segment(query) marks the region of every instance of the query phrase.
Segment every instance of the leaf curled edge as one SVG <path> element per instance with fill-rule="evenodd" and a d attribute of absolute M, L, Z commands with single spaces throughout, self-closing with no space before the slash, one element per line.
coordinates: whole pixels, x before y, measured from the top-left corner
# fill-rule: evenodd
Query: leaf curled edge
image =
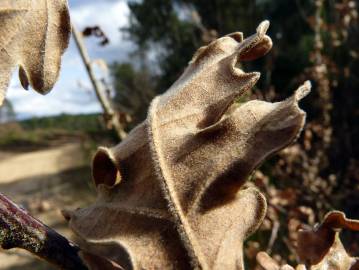
<path fill-rule="evenodd" d="M 153 100 L 146 120 L 131 132 L 125 140 L 111 149 L 100 149 L 94 160 L 93 174 L 99 195 L 96 202 L 90 206 L 67 215 L 71 227 L 80 238 L 93 248 L 109 241 L 124 247 L 130 258 L 134 269 L 244 269 L 243 256 L 243 241 L 259 227 L 266 212 L 266 200 L 258 190 L 243 186 L 253 170 L 268 157 L 292 143 L 298 136 L 304 124 L 306 115 L 298 106 L 298 101 L 310 91 L 310 84 L 306 83 L 289 98 L 280 102 L 272 103 L 254 99 L 236 107 L 235 100 L 256 84 L 260 74 L 256 72 L 246 72 L 239 68 L 239 62 L 260 57 L 267 53 L 272 46 L 271 39 L 265 34 L 269 23 L 263 22 L 255 34 L 244 39 L 239 32 L 218 39 L 198 50 L 184 73 L 167 92 Z M 117 257 L 114 262 L 124 266 L 122 259 Z M 116 174 L 121 176 L 121 181 L 116 181 Z M 101 256 L 113 258 L 105 252 Z"/>

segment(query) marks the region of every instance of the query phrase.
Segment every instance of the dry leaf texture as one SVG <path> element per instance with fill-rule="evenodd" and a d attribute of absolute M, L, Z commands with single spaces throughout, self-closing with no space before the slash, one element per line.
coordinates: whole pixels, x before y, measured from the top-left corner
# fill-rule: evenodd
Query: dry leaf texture
<path fill-rule="evenodd" d="M 354 231 L 359 231 L 359 220 L 352 220 L 345 217 L 344 213 L 337 211 L 332 211 L 327 214 L 321 224 L 312 229 L 301 230 L 298 235 L 297 252 L 301 260 L 311 270 L 359 270 L 359 258 L 350 257 L 347 253 L 339 237 L 339 231 L 342 229 L 346 229 Z M 260 252 L 257 256 L 257 260 L 262 267 L 266 270 L 282 270 L 286 269 L 290 270 L 294 268 L 287 265 L 280 267 L 269 255 L 264 252 Z M 295 269 L 308 269 L 302 263 Z"/>
<path fill-rule="evenodd" d="M 45 94 L 52 88 L 58 77 L 61 60 L 61 56 L 68 45 L 71 27 L 68 8 L 66 0 L 59 0 L 55 1 L 51 0 L 2 0 L 0 3 L 0 19 L 1 23 L 0 34 L 0 106 L 3 101 L 11 76 L 12 72 L 16 66 L 20 66 L 19 75 L 22 86 L 27 89 L 29 85 L 40 93 Z"/>
<path fill-rule="evenodd" d="M 81 239 L 83 248 L 107 258 L 127 269 L 243 269 L 242 247 L 244 239 L 258 228 L 266 212 L 266 202 L 264 197 L 256 188 L 245 188 L 244 183 L 255 168 L 267 157 L 291 143 L 298 135 L 305 121 L 305 114 L 298 106 L 298 101 L 310 91 L 310 84 L 306 83 L 295 92 L 293 96 L 282 102 L 272 103 L 256 100 L 240 105 L 233 102 L 254 85 L 261 75 L 257 72 L 247 73 L 239 68 L 239 62 L 253 60 L 266 54 L 272 47 L 271 39 L 265 34 L 270 23 L 264 21 L 257 29 L 257 33 L 243 40 L 242 33 L 234 33 L 214 41 L 209 45 L 198 50 L 184 73 L 166 93 L 153 100 L 146 120 L 130 133 L 127 139 L 112 149 L 100 148 L 94 159 L 93 174 L 99 193 L 98 199 L 93 205 L 68 214 L 71 227 Z"/>

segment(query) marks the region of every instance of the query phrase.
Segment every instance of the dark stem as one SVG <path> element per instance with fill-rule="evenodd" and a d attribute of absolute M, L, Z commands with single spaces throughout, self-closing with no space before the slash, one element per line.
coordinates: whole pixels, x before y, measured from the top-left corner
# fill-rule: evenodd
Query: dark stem
<path fill-rule="evenodd" d="M 80 251 L 79 247 L 72 243 L 64 237 L 38 220 L 0 193 L 0 246 L 4 249 L 20 248 L 28 251 L 33 254 L 62 269 L 77 270 L 87 270 L 78 253 Z"/>

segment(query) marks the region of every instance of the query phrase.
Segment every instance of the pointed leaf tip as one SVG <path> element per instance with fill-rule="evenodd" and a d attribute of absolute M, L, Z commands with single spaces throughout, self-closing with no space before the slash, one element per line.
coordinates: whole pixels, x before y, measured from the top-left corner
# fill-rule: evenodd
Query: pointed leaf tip
<path fill-rule="evenodd" d="M 311 89 L 312 86 L 310 81 L 308 80 L 309 81 L 305 81 L 304 84 L 299 87 L 295 92 L 295 99 L 298 101 L 302 99 L 310 93 Z"/>
<path fill-rule="evenodd" d="M 323 223 L 322 221 L 322 226 L 325 226 L 334 229 L 348 229 L 354 231 L 359 231 L 359 220 L 349 219 L 346 217 L 345 213 L 344 213 L 340 211 L 332 211 L 326 214 Z"/>
<path fill-rule="evenodd" d="M 261 22 L 257 28 L 256 31 L 258 35 L 263 36 L 265 35 L 270 25 L 270 22 L 268 20 L 264 20 L 266 21 Z"/>

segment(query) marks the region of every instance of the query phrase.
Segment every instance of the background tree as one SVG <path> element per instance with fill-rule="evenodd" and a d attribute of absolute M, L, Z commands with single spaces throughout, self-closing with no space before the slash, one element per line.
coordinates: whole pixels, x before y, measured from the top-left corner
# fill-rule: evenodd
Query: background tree
<path fill-rule="evenodd" d="M 127 113 L 133 117 L 132 122 L 137 123 L 145 118 L 147 113 L 147 109 L 151 101 L 155 95 L 155 76 L 151 74 L 149 70 L 146 66 L 142 66 L 141 69 L 137 69 L 130 63 L 115 63 L 111 66 L 112 76 L 116 78 L 114 82 L 114 88 L 118 90 L 114 98 L 114 102 L 117 106 L 117 110 Z"/>
<path fill-rule="evenodd" d="M 137 45 L 137 49 L 134 53 L 143 63 L 147 63 L 146 76 L 141 75 L 142 68 L 127 65 L 115 68 L 113 74 L 117 96 L 125 95 L 130 96 L 134 93 L 145 92 L 150 88 L 155 93 L 160 93 L 167 89 L 179 76 L 197 48 L 211 41 L 214 37 L 224 35 L 242 29 L 245 35 L 252 32 L 259 21 L 268 18 L 271 22 L 269 33 L 275 45 L 273 51 L 263 59 L 244 65 L 245 70 L 256 70 L 262 72 L 262 77 L 253 92 L 248 98 L 261 97 L 267 100 L 278 100 L 288 95 L 301 82 L 309 78 L 314 84 L 313 92 L 303 105 L 308 114 L 309 122 L 303 135 L 296 144 L 287 149 L 273 162 L 267 162 L 253 177 L 256 184 L 270 192 L 268 198 L 271 205 L 267 220 L 262 227 L 264 231 L 253 238 L 253 243 L 249 243 L 249 250 L 257 245 L 268 245 L 268 250 L 283 256 L 286 248 L 289 255 L 294 248 L 284 239 L 296 237 L 295 230 L 303 223 L 314 223 L 322 217 L 327 210 L 334 208 L 343 210 L 355 219 L 359 216 L 357 199 L 359 175 L 357 167 L 359 150 L 355 142 L 358 137 L 357 110 L 359 81 L 358 76 L 358 7 L 356 1 L 342 0 L 307 0 L 303 1 L 269 0 L 254 1 L 242 0 L 221 1 L 195 0 L 145 0 L 140 2 L 130 1 L 130 23 L 126 29 L 122 29 Z M 138 78 L 149 76 L 154 78 L 150 87 L 141 88 L 141 84 L 134 85 Z M 142 111 L 136 119 L 143 119 L 148 103 L 142 102 Z M 352 239 L 352 252 L 359 252 L 355 245 L 356 240 Z M 274 244 L 276 239 L 282 239 L 280 243 Z"/>
<path fill-rule="evenodd" d="M 0 123 L 3 123 L 13 121 L 15 120 L 15 113 L 12 105 L 10 101 L 6 99 L 5 99 L 3 104 L 0 108 Z"/>

